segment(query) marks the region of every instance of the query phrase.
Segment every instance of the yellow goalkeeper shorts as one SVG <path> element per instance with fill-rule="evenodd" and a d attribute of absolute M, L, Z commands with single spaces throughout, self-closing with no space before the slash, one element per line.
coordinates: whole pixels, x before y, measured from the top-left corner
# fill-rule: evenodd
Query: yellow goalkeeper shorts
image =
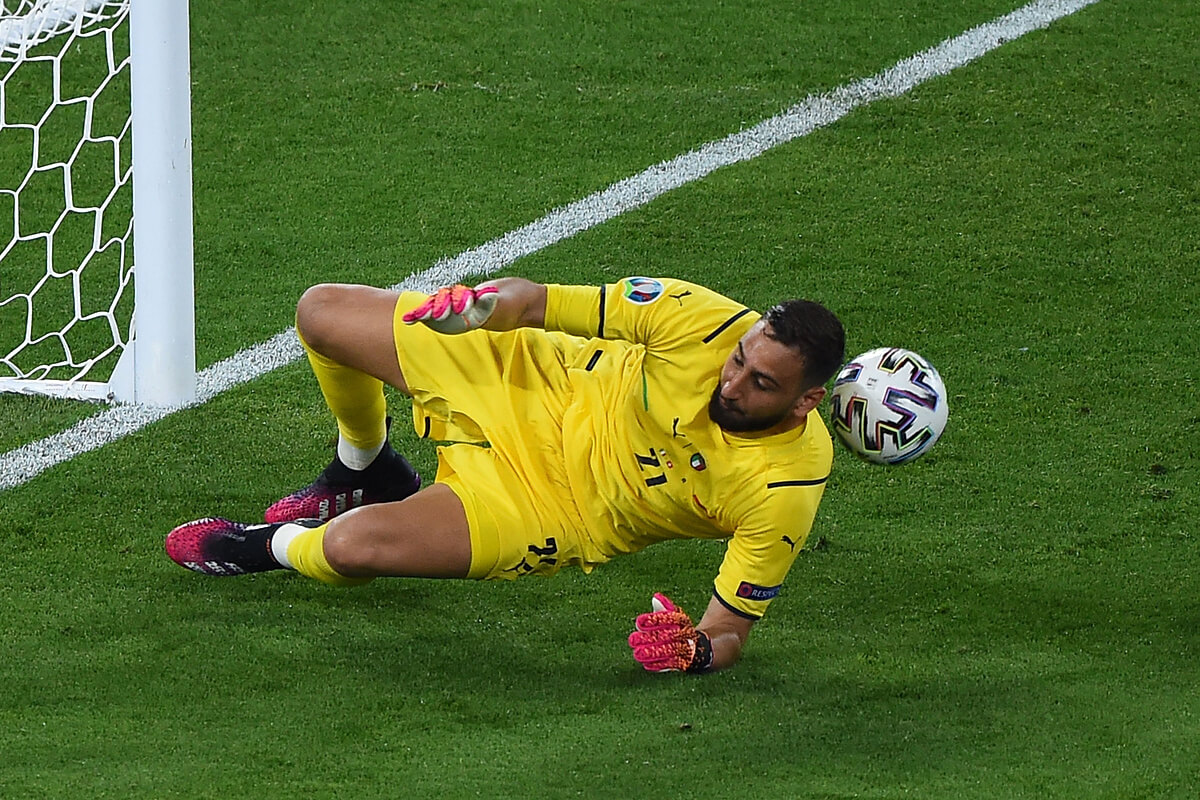
<path fill-rule="evenodd" d="M 400 317 L 425 300 L 425 294 L 402 293 L 393 321 L 398 360 L 413 399 L 413 427 L 422 438 L 451 443 L 438 448 L 437 482 L 447 485 L 463 503 L 470 528 L 472 555 L 469 577 L 479 579 L 514 579 L 528 574 L 551 575 L 569 563 L 590 570 L 582 541 L 585 529 L 570 490 L 563 452 L 563 417 L 572 395 L 567 369 L 585 356 L 586 339 L 532 328 L 496 333 L 480 329 L 457 335 L 438 334 L 422 324 L 406 325 Z"/>

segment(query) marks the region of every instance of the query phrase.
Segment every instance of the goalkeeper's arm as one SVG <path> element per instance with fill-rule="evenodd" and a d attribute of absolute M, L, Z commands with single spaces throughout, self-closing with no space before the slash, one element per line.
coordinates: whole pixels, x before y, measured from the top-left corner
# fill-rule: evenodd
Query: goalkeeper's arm
<path fill-rule="evenodd" d="M 545 286 L 520 278 L 502 278 L 483 283 L 473 288 L 460 285 L 442 288 L 428 297 L 424 303 L 403 315 L 403 321 L 409 324 L 423 323 L 441 333 L 456 334 L 480 328 L 496 331 L 503 331 L 521 327 L 540 327 L 544 326 L 547 290 Z"/>
<path fill-rule="evenodd" d="M 744 645 L 756 620 L 734 614 L 713 595 L 701 620 L 697 625 L 698 630 L 705 632 L 710 637 L 713 653 L 713 662 L 711 669 L 716 670 L 731 666 L 739 660 Z"/>
<path fill-rule="evenodd" d="M 545 285 L 516 277 L 496 279 L 481 285 L 495 287 L 498 294 L 498 301 L 494 312 L 483 327 L 490 330 L 501 331 L 524 327 L 544 327 L 547 298 L 547 289 Z"/>
<path fill-rule="evenodd" d="M 725 668 L 737 662 L 754 621 L 732 613 L 714 597 L 699 624 L 693 626 L 690 617 L 664 595 L 656 594 L 653 600 L 653 611 L 637 616 L 634 632 L 628 637 L 634 658 L 648 671 L 663 672 L 670 671 L 705 672 Z"/>

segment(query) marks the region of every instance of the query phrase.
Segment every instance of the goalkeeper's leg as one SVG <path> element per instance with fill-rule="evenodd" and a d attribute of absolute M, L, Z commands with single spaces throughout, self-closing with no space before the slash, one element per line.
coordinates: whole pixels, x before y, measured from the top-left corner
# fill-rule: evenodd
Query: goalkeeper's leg
<path fill-rule="evenodd" d="M 201 519 L 178 527 L 168 535 L 164 546 L 171 560 L 193 571 L 216 576 L 230 576 L 286 568 L 332 585 L 347 586 L 362 584 L 375 577 L 421 577 L 464 578 L 470 573 L 472 549 L 470 531 L 463 505 L 453 491 L 439 483 L 404 501 L 365 506 L 326 522 L 310 520 L 273 524 L 247 525 L 218 518 Z"/>
<path fill-rule="evenodd" d="M 326 520 L 361 505 L 402 500 L 420 489 L 420 478 L 404 458 L 388 445 L 386 407 L 383 386 L 385 382 L 407 392 L 396 354 L 393 321 L 397 293 L 363 286 L 323 284 L 309 289 L 297 307 L 297 331 L 328 406 L 337 421 L 339 433 L 336 457 L 313 483 L 275 502 L 264 515 L 268 523 L 307 518 Z"/>

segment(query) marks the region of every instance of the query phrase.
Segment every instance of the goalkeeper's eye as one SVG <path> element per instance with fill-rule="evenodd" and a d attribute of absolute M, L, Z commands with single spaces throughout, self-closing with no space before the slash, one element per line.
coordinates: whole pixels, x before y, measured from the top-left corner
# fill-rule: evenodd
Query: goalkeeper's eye
<path fill-rule="evenodd" d="M 772 392 L 779 389 L 778 383 L 764 373 L 752 370 L 751 376 L 754 386 L 759 390 L 768 392 Z M 740 369 L 745 368 L 745 363 L 744 359 L 739 353 L 735 352 L 732 357 L 733 364 Z"/>

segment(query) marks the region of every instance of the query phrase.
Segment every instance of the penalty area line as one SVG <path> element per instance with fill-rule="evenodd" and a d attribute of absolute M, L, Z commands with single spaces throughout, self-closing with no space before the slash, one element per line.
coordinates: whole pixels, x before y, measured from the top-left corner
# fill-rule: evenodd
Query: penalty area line
<path fill-rule="evenodd" d="M 1030 32 L 1041 29 L 1100 0 L 1036 0 L 1009 13 L 975 27 L 905 59 L 880 73 L 808 98 L 773 117 L 741 131 L 651 167 L 587 197 L 554 210 L 542 218 L 412 275 L 390 288 L 428 292 L 471 275 L 491 275 L 515 261 L 646 204 L 665 193 L 702 178 L 723 167 L 750 160 L 778 146 L 835 123 L 855 109 L 881 99 L 896 97 L 931 79 L 943 76 Z M 197 398 L 184 405 L 164 407 L 133 405 L 114 406 L 85 419 L 66 430 L 0 455 L 0 491 L 22 485 L 51 467 L 125 437 L 180 410 L 205 403 L 220 394 L 303 357 L 303 352 L 291 327 L 264 342 L 241 351 L 197 373 Z"/>

